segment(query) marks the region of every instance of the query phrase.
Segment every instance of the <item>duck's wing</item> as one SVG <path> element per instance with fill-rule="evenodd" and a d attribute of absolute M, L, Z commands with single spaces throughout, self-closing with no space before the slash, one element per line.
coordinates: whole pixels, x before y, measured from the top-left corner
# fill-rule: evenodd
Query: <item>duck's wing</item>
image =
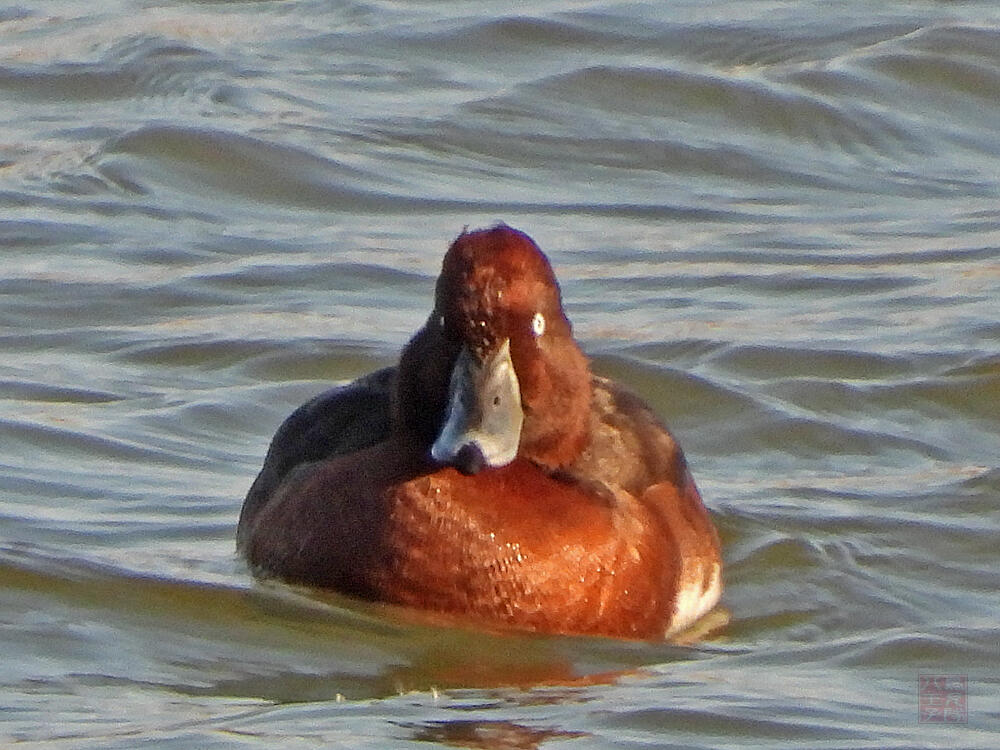
<path fill-rule="evenodd" d="M 572 480 L 592 486 L 597 485 L 612 493 L 623 490 L 635 496 L 640 495 L 648 488 L 666 481 L 680 489 L 691 480 L 684 454 L 674 437 L 645 402 L 622 386 L 608 378 L 592 375 L 591 434 L 588 446 L 577 460 L 563 471 Z"/>
<path fill-rule="evenodd" d="M 381 442 L 388 436 L 390 427 L 391 394 L 396 374 L 396 367 L 388 367 L 370 374 L 343 386 L 330 389 L 320 394 L 297 409 L 281 424 L 271 442 L 262 469 L 248 492 L 242 509 L 237 532 L 237 544 L 242 547 L 245 535 L 258 511 L 263 507 L 290 472 L 300 465 L 361 450 Z"/>

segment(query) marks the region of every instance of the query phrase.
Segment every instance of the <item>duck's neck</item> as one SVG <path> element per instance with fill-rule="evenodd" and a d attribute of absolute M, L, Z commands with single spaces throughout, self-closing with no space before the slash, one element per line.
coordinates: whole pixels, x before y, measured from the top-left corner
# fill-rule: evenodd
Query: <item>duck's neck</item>
<path fill-rule="evenodd" d="M 548 361 L 557 364 L 535 374 L 535 382 L 527 386 L 524 393 L 525 418 L 522 433 L 520 454 L 547 470 L 554 471 L 567 466 L 577 459 L 589 443 L 592 390 L 590 373 L 586 358 L 572 340 L 568 340 L 567 345 Z"/>

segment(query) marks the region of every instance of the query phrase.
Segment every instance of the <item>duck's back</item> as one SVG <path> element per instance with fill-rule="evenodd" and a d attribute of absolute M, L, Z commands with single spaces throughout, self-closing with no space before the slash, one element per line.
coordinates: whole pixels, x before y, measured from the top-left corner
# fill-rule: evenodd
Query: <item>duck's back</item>
<path fill-rule="evenodd" d="M 256 515 L 266 504 L 292 470 L 301 465 L 355 452 L 376 444 L 386 439 L 390 432 L 391 394 L 397 368 L 391 367 L 379 370 L 343 386 L 332 388 L 318 395 L 294 411 L 280 426 L 272 440 L 262 468 L 247 494 L 241 513 L 237 533 L 237 544 L 241 549 L 246 543 L 249 530 Z"/>

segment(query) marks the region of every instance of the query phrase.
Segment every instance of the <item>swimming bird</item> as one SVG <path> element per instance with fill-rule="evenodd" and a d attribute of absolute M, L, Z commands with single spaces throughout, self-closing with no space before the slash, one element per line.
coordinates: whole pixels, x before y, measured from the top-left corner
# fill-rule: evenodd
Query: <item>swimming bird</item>
<path fill-rule="evenodd" d="M 538 631 L 656 639 L 678 634 L 715 606 L 722 590 L 719 540 L 678 442 L 645 403 L 620 384 L 592 373 L 573 335 L 551 263 L 528 235 L 503 224 L 460 234 L 445 254 L 429 318 L 404 348 L 397 364 L 320 394 L 292 413 L 278 430 L 242 507 L 236 545 L 256 574 L 334 590 L 357 597 L 423 609 L 475 623 Z"/>

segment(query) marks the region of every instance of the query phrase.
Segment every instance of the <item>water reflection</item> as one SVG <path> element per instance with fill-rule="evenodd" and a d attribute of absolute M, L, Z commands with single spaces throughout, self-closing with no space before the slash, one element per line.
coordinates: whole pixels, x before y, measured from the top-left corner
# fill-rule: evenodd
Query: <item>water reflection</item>
<path fill-rule="evenodd" d="M 430 723 L 416 730 L 412 738 L 418 741 L 438 743 L 448 746 L 486 750 L 537 750 L 543 742 L 555 739 L 570 739 L 589 736 L 584 732 L 566 731 L 556 727 L 538 728 L 506 721 L 472 720 L 454 720 Z"/>

